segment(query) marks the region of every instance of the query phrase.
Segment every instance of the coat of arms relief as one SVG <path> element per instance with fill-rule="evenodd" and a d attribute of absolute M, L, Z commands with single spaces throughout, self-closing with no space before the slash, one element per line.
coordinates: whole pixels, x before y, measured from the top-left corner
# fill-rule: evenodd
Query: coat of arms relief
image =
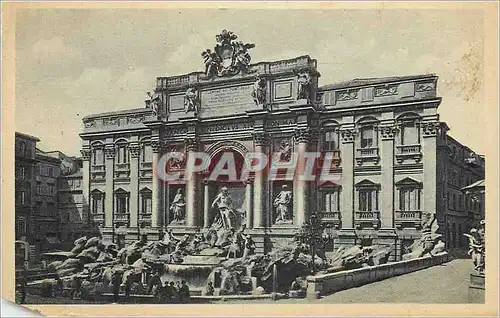
<path fill-rule="evenodd" d="M 208 49 L 201 53 L 204 60 L 205 68 L 205 75 L 210 78 L 216 76 L 229 76 L 237 74 L 240 72 L 247 72 L 250 64 L 251 58 L 248 50 L 256 46 L 255 44 L 247 43 L 245 44 L 240 41 L 236 41 L 237 35 L 225 29 L 216 37 L 217 44 L 214 48 L 214 52 Z"/>

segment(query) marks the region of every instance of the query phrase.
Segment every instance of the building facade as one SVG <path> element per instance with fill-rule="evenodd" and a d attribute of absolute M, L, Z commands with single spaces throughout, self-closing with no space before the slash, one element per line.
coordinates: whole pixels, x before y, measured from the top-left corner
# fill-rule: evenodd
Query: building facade
<path fill-rule="evenodd" d="M 40 140 L 36 137 L 16 132 L 15 135 L 15 232 L 16 240 L 27 241 L 31 238 L 32 230 L 30 226 L 31 222 L 31 217 L 35 209 L 36 183 L 36 143 Z"/>
<path fill-rule="evenodd" d="M 145 235 L 152 239 L 160 239 L 168 228 L 176 234 L 193 233 L 198 230 L 210 227 L 216 218 L 212 203 L 223 187 L 227 188 L 243 224 L 256 241 L 259 252 L 265 252 L 293 238 L 298 229 L 308 218 L 311 212 L 318 212 L 327 228 L 324 233 L 332 248 L 355 245 L 393 245 L 392 259 L 400 259 L 406 248 L 419 236 L 424 212 L 435 215 L 441 230 L 448 231 L 448 224 L 464 224 L 458 215 L 451 213 L 446 203 L 449 193 L 448 173 L 451 159 L 448 149 L 453 140 L 447 135 L 448 127 L 440 120 L 437 110 L 441 100 L 437 93 L 437 75 L 426 75 L 355 80 L 326 86 L 318 86 L 319 73 L 316 60 L 303 56 L 289 60 L 248 65 L 247 52 L 251 45 L 243 47 L 222 32 L 214 53 L 205 53 L 205 71 L 170 77 L 158 77 L 154 94 L 149 93 L 145 108 L 90 115 L 83 119 L 84 127 L 80 135 L 83 141 L 83 214 L 88 213 L 90 223 L 98 227 L 104 237 L 121 242 L 131 242 Z M 278 161 L 297 160 L 298 173 L 290 174 L 282 169 L 267 169 L 250 174 L 247 178 L 236 182 L 210 179 L 218 158 L 229 151 L 235 159 L 237 167 L 244 164 L 247 153 L 262 153 L 272 158 L 279 153 Z M 186 158 L 191 152 L 205 152 L 211 159 L 205 171 L 193 172 L 171 161 L 166 169 L 189 177 L 164 182 L 157 175 L 162 156 L 168 153 L 181 153 Z M 299 176 L 303 173 L 307 163 L 302 154 L 315 151 L 333 159 L 326 169 L 334 181 L 323 182 L 302 180 Z M 280 216 L 275 201 L 285 184 L 292 199 L 285 217 Z M 185 201 L 184 215 L 176 215 L 172 208 L 180 189 Z M 218 54 L 218 59 L 206 54 Z"/>

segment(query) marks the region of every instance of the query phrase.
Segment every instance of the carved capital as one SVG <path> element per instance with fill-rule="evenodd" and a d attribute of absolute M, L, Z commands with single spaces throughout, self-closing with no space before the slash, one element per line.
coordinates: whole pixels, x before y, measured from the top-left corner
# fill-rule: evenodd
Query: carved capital
<path fill-rule="evenodd" d="M 382 126 L 377 128 L 380 131 L 382 140 L 383 139 L 393 139 L 397 130 L 398 130 L 396 126 Z"/>
<path fill-rule="evenodd" d="M 255 146 L 264 146 L 267 144 L 268 140 L 268 134 L 264 132 L 254 132 L 253 135 Z"/>
<path fill-rule="evenodd" d="M 140 155 L 140 148 L 139 144 L 130 144 L 129 147 L 130 156 L 133 158 L 138 158 Z"/>
<path fill-rule="evenodd" d="M 311 139 L 312 133 L 310 128 L 297 128 L 295 131 L 295 139 L 297 143 L 308 143 Z"/>
<path fill-rule="evenodd" d="M 190 152 L 191 151 L 195 151 L 197 148 L 197 143 L 198 145 L 196 138 L 192 137 L 189 137 L 185 139 L 185 147 L 186 151 Z"/>
<path fill-rule="evenodd" d="M 85 161 L 90 160 L 91 154 L 91 150 L 87 148 L 84 148 L 80 150 L 82 156 L 82 160 L 84 160 Z"/>
<path fill-rule="evenodd" d="M 158 139 L 152 139 L 151 142 L 151 146 L 153 153 L 158 153 L 160 151 L 161 147 L 160 140 Z"/>
<path fill-rule="evenodd" d="M 115 156 L 115 150 L 114 146 L 110 145 L 109 145 L 104 148 L 105 155 L 107 159 L 113 159 Z"/>
<path fill-rule="evenodd" d="M 425 138 L 426 137 L 436 137 L 439 132 L 440 127 L 440 123 L 438 122 L 427 122 L 425 123 L 421 123 L 422 132 L 422 136 Z"/>
<path fill-rule="evenodd" d="M 342 143 L 353 143 L 355 140 L 357 132 L 356 129 L 340 129 L 340 131 L 341 139 Z"/>

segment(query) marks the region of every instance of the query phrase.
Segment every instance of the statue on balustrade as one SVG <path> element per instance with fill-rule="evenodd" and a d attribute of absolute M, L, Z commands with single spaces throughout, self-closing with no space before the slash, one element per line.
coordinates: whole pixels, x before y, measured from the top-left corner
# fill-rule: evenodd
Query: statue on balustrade
<path fill-rule="evenodd" d="M 485 262 L 485 257 L 484 224 L 484 220 L 482 220 L 480 225 L 480 229 L 472 228 L 469 232 L 469 234 L 464 234 L 469 240 L 469 249 L 468 253 L 471 257 L 473 261 L 475 270 L 479 275 L 484 274 Z"/>
<path fill-rule="evenodd" d="M 303 72 L 298 74 L 298 76 L 297 80 L 298 86 L 297 99 L 309 99 L 310 97 L 310 92 L 311 78 L 309 73 L 307 72 Z"/>
<path fill-rule="evenodd" d="M 292 220 L 292 218 L 290 206 L 292 202 L 292 193 L 289 189 L 287 185 L 283 185 L 280 192 L 274 200 L 274 207 L 276 208 L 276 212 L 277 216 L 275 222 L 276 224 L 283 223 L 287 222 Z"/>
<path fill-rule="evenodd" d="M 258 106 L 263 106 L 265 102 L 266 94 L 266 82 L 264 78 L 260 77 L 258 77 L 254 84 L 252 94 L 253 99 L 257 107 Z"/>
<path fill-rule="evenodd" d="M 155 113 L 153 114 L 157 115 L 161 104 L 161 99 L 159 94 L 157 93 L 151 94 L 151 92 L 147 92 L 149 99 L 146 100 L 146 108 L 150 109 Z"/>
<path fill-rule="evenodd" d="M 234 228 L 236 219 L 236 215 L 234 211 L 232 200 L 230 196 L 226 187 L 222 187 L 221 191 L 216 197 L 212 203 L 211 207 L 212 209 L 217 208 L 218 212 L 213 224 L 226 229 Z"/>
<path fill-rule="evenodd" d="M 195 116 L 197 114 L 198 110 L 198 93 L 196 89 L 192 87 L 190 87 L 186 90 L 185 95 L 185 111 L 186 113 L 190 112 L 194 112 Z"/>
<path fill-rule="evenodd" d="M 184 196 L 182 192 L 182 189 L 178 189 L 173 201 L 169 209 L 173 212 L 174 222 L 180 222 L 184 220 L 185 218 L 185 206 L 186 204 Z"/>

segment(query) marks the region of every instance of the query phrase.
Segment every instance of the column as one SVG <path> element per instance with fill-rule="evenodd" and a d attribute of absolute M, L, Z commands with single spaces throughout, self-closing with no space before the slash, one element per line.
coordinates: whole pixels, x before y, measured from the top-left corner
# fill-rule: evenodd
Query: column
<path fill-rule="evenodd" d="M 422 124 L 422 131 L 423 143 L 422 147 L 423 159 L 423 174 L 424 178 L 423 185 L 423 196 L 422 200 L 423 204 L 423 211 L 426 213 L 430 213 L 435 214 L 437 207 L 436 194 L 437 182 L 436 178 L 437 168 L 436 160 L 437 148 L 436 138 L 439 132 L 440 126 L 440 122 L 428 122 Z"/>
<path fill-rule="evenodd" d="M 83 215 L 87 217 L 84 221 L 86 226 L 88 226 L 88 222 L 91 218 L 90 211 L 91 198 L 90 197 L 90 170 L 91 148 L 84 148 L 81 150 L 82 160 L 82 172 L 83 176 L 82 181 L 82 189 L 83 201 L 82 199 L 83 207 Z"/>
<path fill-rule="evenodd" d="M 297 164 L 293 188 L 294 204 L 293 211 L 295 215 L 295 225 L 302 226 L 308 219 L 309 206 L 308 189 L 307 181 L 298 179 L 298 177 L 304 174 L 306 163 L 305 153 L 308 152 L 308 147 L 311 135 L 310 129 L 306 128 L 299 128 L 296 132 L 296 141 L 295 150 L 297 154 Z"/>
<path fill-rule="evenodd" d="M 394 212 L 394 135 L 396 131 L 396 128 L 392 126 L 388 126 L 384 127 L 380 127 L 381 137 L 382 140 L 381 145 L 381 163 L 382 167 L 381 172 L 381 187 L 380 214 L 381 228 L 386 229 L 393 228 Z"/>
<path fill-rule="evenodd" d="M 158 176 L 158 170 L 165 167 L 159 167 L 158 164 L 161 154 L 159 137 L 155 138 L 153 137 L 151 141 L 152 155 L 153 176 L 152 177 L 152 204 L 151 227 L 156 228 L 162 224 L 163 210 L 162 202 L 163 194 L 163 184 L 162 180 Z"/>
<path fill-rule="evenodd" d="M 352 128 L 345 128 L 340 130 L 341 136 L 341 144 L 340 146 L 342 162 L 342 186 L 341 211 L 342 229 L 353 229 L 353 213 L 355 208 L 353 204 L 354 200 L 354 143 L 356 134 L 356 130 Z"/>
<path fill-rule="evenodd" d="M 266 217 L 264 213 L 265 209 L 265 201 L 267 197 L 266 193 L 267 173 L 267 168 L 255 172 L 254 179 L 253 207 L 253 224 L 255 228 L 262 228 L 266 226 Z M 267 154 L 266 144 L 267 142 L 267 135 L 263 132 L 257 132 L 253 134 L 254 140 L 254 146 L 255 152 Z"/>
<path fill-rule="evenodd" d="M 210 203 L 211 205 L 210 198 L 210 187 L 209 182 L 208 180 L 204 180 L 204 208 L 203 212 L 204 218 L 204 228 L 206 228 L 210 227 Z"/>
<path fill-rule="evenodd" d="M 245 200 L 246 206 L 245 204 L 246 216 L 246 227 L 250 230 L 253 226 L 253 213 L 252 209 L 253 203 L 253 194 L 252 196 L 253 188 L 253 180 L 250 178 L 246 180 L 245 196 Z"/>
<path fill-rule="evenodd" d="M 130 227 L 139 226 L 139 214 L 141 213 L 140 209 L 139 196 L 139 174 L 140 146 L 137 142 L 129 145 L 130 159 L 130 184 L 131 188 L 130 193 Z"/>
<path fill-rule="evenodd" d="M 198 213 L 197 209 L 198 205 L 197 198 L 197 188 L 198 178 L 196 173 L 194 173 L 190 176 L 187 176 L 186 185 L 186 225 L 189 227 L 193 227 L 197 226 Z M 186 152 L 188 157 L 190 152 L 196 151 L 197 146 L 196 139 L 192 138 L 188 138 L 186 141 Z"/>
<path fill-rule="evenodd" d="M 105 217 L 105 227 L 113 227 L 114 203 L 114 164 L 115 150 L 114 145 L 106 145 L 104 151 L 105 149 L 105 169 L 106 173 L 105 190 L 105 201 L 104 208 L 105 214 L 104 219 Z"/>

